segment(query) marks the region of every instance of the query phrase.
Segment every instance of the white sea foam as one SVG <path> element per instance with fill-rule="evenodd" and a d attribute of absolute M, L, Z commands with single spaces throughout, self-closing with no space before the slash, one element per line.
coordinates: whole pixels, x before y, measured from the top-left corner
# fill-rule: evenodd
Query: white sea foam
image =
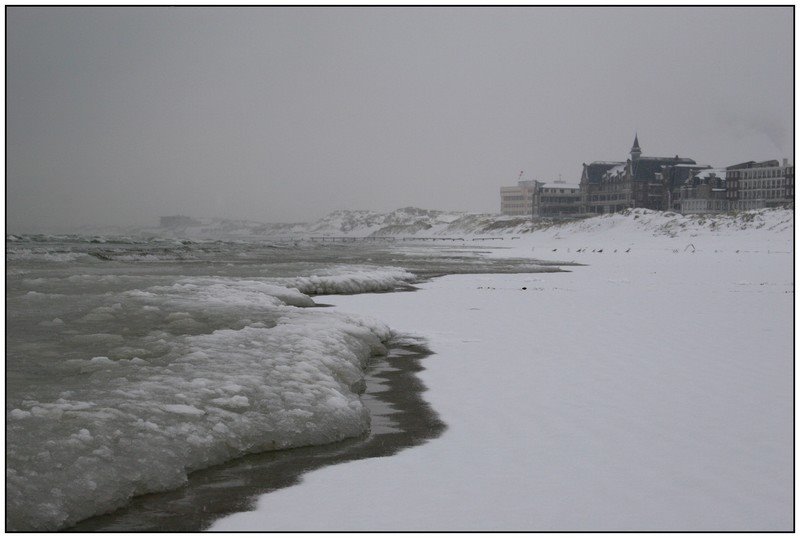
<path fill-rule="evenodd" d="M 29 248 L 16 248 L 12 249 L 7 249 L 6 254 L 7 261 L 23 261 L 28 260 L 50 262 L 61 263 L 74 261 L 84 256 L 84 254 L 79 252 L 61 252 L 37 248 L 33 249 Z"/>
<path fill-rule="evenodd" d="M 131 290 L 127 295 L 142 297 L 155 297 L 158 301 L 165 300 L 177 303 L 195 304 L 200 302 L 208 306 L 219 306 L 232 305 L 256 307 L 286 305 L 302 307 L 314 306 L 314 302 L 311 298 L 297 290 L 259 280 L 248 280 L 228 278 L 202 278 L 192 277 L 181 279 L 169 286 L 157 286 L 141 290 Z"/>

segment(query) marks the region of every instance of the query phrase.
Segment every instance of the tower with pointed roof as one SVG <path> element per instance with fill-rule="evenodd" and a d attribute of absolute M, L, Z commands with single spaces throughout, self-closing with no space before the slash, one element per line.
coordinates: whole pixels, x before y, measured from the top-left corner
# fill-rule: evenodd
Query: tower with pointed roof
<path fill-rule="evenodd" d="M 638 133 L 637 133 L 634 140 L 633 145 L 630 151 L 631 160 L 635 163 L 638 160 L 642 153 L 638 140 Z"/>

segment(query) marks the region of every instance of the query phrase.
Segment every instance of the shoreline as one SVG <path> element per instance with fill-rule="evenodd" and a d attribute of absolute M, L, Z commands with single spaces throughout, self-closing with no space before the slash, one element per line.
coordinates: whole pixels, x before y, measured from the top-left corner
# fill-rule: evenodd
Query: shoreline
<path fill-rule="evenodd" d="M 199 531 L 210 528 L 220 518 L 253 509 L 256 501 L 261 496 L 299 483 L 305 473 L 325 467 L 358 460 L 390 456 L 406 448 L 417 446 L 439 436 L 447 427 L 429 403 L 422 399 L 421 394 L 427 390 L 417 373 L 425 369 L 420 362 L 434 353 L 422 344 L 393 344 L 391 340 L 387 345 L 389 352 L 385 357 L 376 357 L 365 369 L 366 390 L 360 397 L 370 411 L 371 420 L 370 431 L 360 436 L 322 445 L 315 445 L 246 455 L 209 467 L 189 472 L 187 483 L 176 489 L 135 495 L 124 505 L 112 511 L 91 516 L 65 528 L 60 532 L 100 532 Z M 560 267 L 580 263 L 537 260 L 536 270 L 506 267 L 495 260 L 488 260 L 493 269 L 502 274 L 532 274 L 568 272 Z M 430 272 L 421 276 L 416 272 L 418 279 L 413 283 L 393 289 L 365 293 L 371 295 L 402 295 L 420 290 L 419 286 L 455 272 Z M 313 308 L 336 308 L 337 304 L 317 302 Z M 474 268 L 466 274 L 495 274 L 481 272 L 473 273 Z M 396 422 L 396 427 L 382 425 Z"/>
<path fill-rule="evenodd" d="M 396 330 L 422 336 L 437 355 L 419 376 L 430 391 L 425 397 L 448 425 L 446 436 L 390 458 L 368 459 L 318 470 L 297 486 L 262 497 L 255 509 L 223 518 L 213 524 L 212 531 L 255 532 L 322 531 L 607 531 L 780 531 L 791 527 L 791 439 L 792 358 L 790 341 L 793 282 L 785 257 L 771 255 L 741 256 L 735 251 L 750 246 L 736 236 L 683 252 L 684 239 L 670 240 L 672 249 L 628 248 L 628 240 L 604 241 L 605 253 L 587 255 L 592 265 L 561 273 L 451 275 L 420 285 L 420 293 L 344 296 L 337 298 L 338 310 L 376 317 Z M 546 248 L 558 256 L 568 244 L 553 241 Z M 517 250 L 532 252 L 532 241 Z"/>
<path fill-rule="evenodd" d="M 61 532 L 115 532 L 182 531 L 189 532 L 206 530 L 218 519 L 224 516 L 253 509 L 259 496 L 300 483 L 304 474 L 319 468 L 362 459 L 390 456 L 402 450 L 424 443 L 441 435 L 447 427 L 421 394 L 428 390 L 416 374 L 425 368 L 421 362 L 434 353 L 420 345 L 390 345 L 388 354 L 375 360 L 365 371 L 366 390 L 361 396 L 372 417 L 370 431 L 362 436 L 324 445 L 309 446 L 247 455 L 216 466 L 191 472 L 185 485 L 179 489 L 135 496 L 124 506 L 110 513 L 90 517 Z"/>

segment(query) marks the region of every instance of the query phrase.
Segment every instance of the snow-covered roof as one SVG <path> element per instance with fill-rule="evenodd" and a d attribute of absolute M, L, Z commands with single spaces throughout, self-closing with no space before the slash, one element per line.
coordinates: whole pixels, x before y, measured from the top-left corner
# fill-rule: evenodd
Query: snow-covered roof
<path fill-rule="evenodd" d="M 620 164 L 612 168 L 607 171 L 607 174 L 611 175 L 615 175 L 624 172 L 626 168 L 627 164 Z"/>
<path fill-rule="evenodd" d="M 589 164 L 594 165 L 605 165 L 614 166 L 620 164 L 625 164 L 624 162 L 616 161 L 593 161 L 593 162 Z"/>
<path fill-rule="evenodd" d="M 707 169 L 701 170 L 696 173 L 695 177 L 701 179 L 709 179 L 712 175 L 724 180 L 726 177 L 726 169 L 722 168 L 711 168 Z"/>

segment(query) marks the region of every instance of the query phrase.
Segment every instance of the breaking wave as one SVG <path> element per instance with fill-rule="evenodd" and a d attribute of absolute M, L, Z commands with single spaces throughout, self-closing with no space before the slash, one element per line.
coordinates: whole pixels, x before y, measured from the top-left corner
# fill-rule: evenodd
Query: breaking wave
<path fill-rule="evenodd" d="M 401 269 L 388 268 L 383 270 L 356 270 L 334 275 L 317 275 L 306 277 L 300 277 L 288 278 L 281 281 L 286 286 L 295 288 L 304 293 L 313 295 L 334 294 L 349 294 L 370 293 L 392 291 L 400 289 L 411 289 L 413 281 L 417 278 L 413 274 Z"/>

